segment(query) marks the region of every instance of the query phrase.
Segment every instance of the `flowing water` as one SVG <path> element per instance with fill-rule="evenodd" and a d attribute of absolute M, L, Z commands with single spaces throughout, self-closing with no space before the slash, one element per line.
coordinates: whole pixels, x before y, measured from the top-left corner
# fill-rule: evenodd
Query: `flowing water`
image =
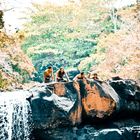
<path fill-rule="evenodd" d="M 26 99 L 28 92 L 26 91 L 17 91 L 13 92 L 10 92 L 0 93 L 0 140 L 28 140 L 30 135 L 31 129 L 31 109 L 29 103 Z"/>

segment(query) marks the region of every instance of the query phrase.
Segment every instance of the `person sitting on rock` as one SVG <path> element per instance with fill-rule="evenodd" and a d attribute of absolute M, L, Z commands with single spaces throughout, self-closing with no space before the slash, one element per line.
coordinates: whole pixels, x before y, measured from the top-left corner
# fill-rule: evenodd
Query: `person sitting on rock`
<path fill-rule="evenodd" d="M 82 80 L 86 79 L 84 72 L 80 72 L 82 73 L 76 75 L 73 80 L 75 81 Z"/>
<path fill-rule="evenodd" d="M 65 69 L 61 67 L 56 73 L 56 81 L 59 82 L 64 82 L 69 81 L 69 78 L 67 74 L 64 70 Z M 67 80 L 64 79 L 64 75 L 65 76 Z"/>
<path fill-rule="evenodd" d="M 97 73 L 94 73 L 92 77 L 90 72 L 89 71 L 88 77 L 89 79 L 98 80 L 99 80 L 98 75 Z"/>
<path fill-rule="evenodd" d="M 98 75 L 97 73 L 94 73 L 92 79 L 97 80 L 99 80 Z"/>
<path fill-rule="evenodd" d="M 53 69 L 51 66 L 47 68 L 44 73 L 44 82 L 47 83 L 48 83 L 54 80 Z"/>
<path fill-rule="evenodd" d="M 104 81 L 99 80 L 98 75 L 97 73 L 94 73 L 92 77 L 90 72 L 88 76 L 89 79 L 93 79 L 93 80 L 98 82 L 101 83 Z"/>

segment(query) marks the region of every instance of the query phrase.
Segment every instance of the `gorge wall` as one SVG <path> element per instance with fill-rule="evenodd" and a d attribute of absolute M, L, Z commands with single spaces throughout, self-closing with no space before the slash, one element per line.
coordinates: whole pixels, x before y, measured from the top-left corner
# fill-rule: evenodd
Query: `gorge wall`
<path fill-rule="evenodd" d="M 21 83 L 27 82 L 30 78 L 32 74 L 35 70 L 30 59 L 27 56 L 22 50 L 20 46 L 21 40 L 25 37 L 19 34 L 16 34 L 12 36 L 8 36 L 4 31 L 3 11 L 0 11 L 0 27 L 1 25 L 0 34 L 0 90 L 12 89 L 20 86 Z"/>

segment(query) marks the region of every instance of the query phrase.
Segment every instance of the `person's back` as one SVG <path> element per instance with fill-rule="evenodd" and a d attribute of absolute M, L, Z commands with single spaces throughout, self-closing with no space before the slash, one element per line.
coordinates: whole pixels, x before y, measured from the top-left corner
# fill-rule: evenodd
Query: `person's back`
<path fill-rule="evenodd" d="M 49 68 L 45 70 L 44 75 L 44 82 L 46 83 L 51 82 L 52 79 L 53 81 L 53 71 L 52 67 L 47 67 Z"/>
<path fill-rule="evenodd" d="M 86 79 L 85 74 L 84 76 L 84 72 L 80 72 L 82 73 L 76 75 L 73 80 L 75 81 L 80 80 Z"/>

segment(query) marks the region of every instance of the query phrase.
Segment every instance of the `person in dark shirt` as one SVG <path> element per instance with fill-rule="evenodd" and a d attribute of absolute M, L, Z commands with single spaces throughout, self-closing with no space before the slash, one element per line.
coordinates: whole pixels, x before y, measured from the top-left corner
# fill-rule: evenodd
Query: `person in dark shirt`
<path fill-rule="evenodd" d="M 97 80 L 99 80 L 98 75 L 97 73 L 94 73 L 92 79 Z"/>
<path fill-rule="evenodd" d="M 61 67 L 56 73 L 56 81 L 59 82 L 64 82 L 69 81 L 69 78 L 67 74 L 64 69 L 64 68 Z M 67 80 L 64 79 L 64 75 L 65 76 Z"/>

